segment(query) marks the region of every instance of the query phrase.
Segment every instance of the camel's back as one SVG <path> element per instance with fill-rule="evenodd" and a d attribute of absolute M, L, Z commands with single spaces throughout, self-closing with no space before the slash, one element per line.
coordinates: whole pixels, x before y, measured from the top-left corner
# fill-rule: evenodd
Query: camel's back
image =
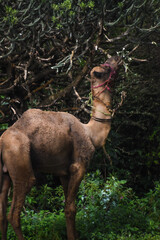
<path fill-rule="evenodd" d="M 79 134 L 83 133 L 84 129 L 83 125 L 77 118 L 70 114 L 66 112 L 65 112 L 43 111 L 38 109 L 28 109 L 16 123 L 11 127 L 14 131 L 14 129 L 22 131 L 31 139 L 33 139 L 35 135 L 41 134 L 42 137 L 47 136 L 48 139 L 53 138 L 53 134 L 56 138 L 58 137 L 62 134 L 64 138 L 65 134 L 69 135 L 71 131 L 71 129 L 76 128 L 79 133 Z"/>
<path fill-rule="evenodd" d="M 67 145 L 67 143 L 71 144 L 72 138 L 71 134 L 72 130 L 72 129 L 77 128 L 79 133 L 79 134 L 83 134 L 83 126 L 77 118 L 76 118 L 72 115 L 68 113 L 62 112 L 44 111 L 37 109 L 30 109 L 25 112 L 22 116 L 11 128 L 14 132 L 14 130 L 18 130 L 22 132 L 29 138 L 31 143 L 34 145 L 39 145 L 43 146 L 50 145 L 53 147 L 51 148 L 56 148 L 60 149 L 60 147 L 65 148 L 63 147 Z"/>
<path fill-rule="evenodd" d="M 18 128 L 16 129 L 24 130 L 28 132 L 28 134 L 35 131 L 35 130 L 38 127 L 42 128 L 45 127 L 45 132 L 49 125 L 55 126 L 54 125 L 57 127 L 61 125 L 68 125 L 68 118 L 72 119 L 76 119 L 73 115 L 63 112 L 45 111 L 44 111 L 37 109 L 30 109 L 23 113 L 23 114 L 19 120 L 11 127 L 14 128 Z"/>

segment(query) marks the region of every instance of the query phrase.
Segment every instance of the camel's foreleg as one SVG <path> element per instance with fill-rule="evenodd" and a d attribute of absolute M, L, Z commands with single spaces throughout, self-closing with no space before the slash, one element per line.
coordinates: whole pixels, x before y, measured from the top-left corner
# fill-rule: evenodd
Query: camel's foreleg
<path fill-rule="evenodd" d="M 65 191 L 67 190 L 66 198 L 65 213 L 66 218 L 67 234 L 68 240 L 75 240 L 76 238 L 75 220 L 76 212 L 76 207 L 75 203 L 76 195 L 78 191 L 80 183 L 83 178 L 85 171 L 83 164 L 79 163 L 75 163 L 70 166 L 70 177 L 68 181 L 68 190 L 67 187 L 67 182 L 63 183 L 63 184 Z"/>

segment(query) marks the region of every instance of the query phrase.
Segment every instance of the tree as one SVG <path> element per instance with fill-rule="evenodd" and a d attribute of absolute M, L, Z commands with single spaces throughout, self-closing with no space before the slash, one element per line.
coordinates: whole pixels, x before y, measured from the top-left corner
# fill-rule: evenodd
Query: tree
<path fill-rule="evenodd" d="M 125 70 L 121 70 L 114 96 L 114 107 L 118 104 L 122 90 L 127 91 L 127 98 L 122 108 L 117 111 L 110 136 L 112 140 L 111 149 L 108 149 L 116 167 L 126 166 L 127 169 L 132 166 L 134 170 L 138 167 L 134 162 L 135 156 L 142 167 L 152 165 L 154 161 L 146 166 L 144 152 L 150 156 L 152 152 L 152 147 L 150 148 L 150 137 L 157 128 L 159 120 L 157 114 L 159 107 L 159 83 L 157 80 L 159 76 L 159 53 L 160 43 L 159 0 L 143 0 L 140 4 L 138 0 L 107 1 L 103 0 L 99 1 L 95 0 L 64 0 L 58 1 L 54 0 L 8 1 L 0 0 L 0 117 L 1 129 L 11 125 L 28 107 L 35 107 L 50 110 L 63 110 L 70 111 L 75 115 L 86 121 L 89 116 L 83 113 L 80 108 L 81 102 L 77 102 L 75 93 L 72 88 L 76 86 L 81 96 L 89 96 L 89 85 L 85 78 L 91 68 L 97 64 L 104 62 L 107 54 L 118 54 L 123 57 Z M 129 162 L 125 163 L 127 158 L 129 158 Z"/>

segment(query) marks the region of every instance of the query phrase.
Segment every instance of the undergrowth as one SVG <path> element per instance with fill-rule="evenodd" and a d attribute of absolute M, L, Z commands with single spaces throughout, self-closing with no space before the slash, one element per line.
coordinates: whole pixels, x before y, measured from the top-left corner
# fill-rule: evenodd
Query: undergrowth
<path fill-rule="evenodd" d="M 134 193 L 131 188 L 126 187 L 126 181 L 122 180 L 119 180 L 113 176 L 109 177 L 107 181 L 102 180 L 99 170 L 94 173 L 87 174 L 81 184 L 77 200 L 77 211 L 76 224 L 79 240 L 160 240 L 160 182 L 155 182 L 155 188 L 151 190 L 142 198 L 137 197 Z M 67 240 L 66 233 L 64 210 L 63 211 L 65 202 L 62 187 L 60 186 L 55 189 L 53 189 L 45 185 L 39 189 L 33 188 L 30 194 L 26 199 L 26 203 L 21 216 L 22 229 L 26 240 Z M 8 231 L 8 239 L 13 240 L 16 238 L 10 225 Z"/>

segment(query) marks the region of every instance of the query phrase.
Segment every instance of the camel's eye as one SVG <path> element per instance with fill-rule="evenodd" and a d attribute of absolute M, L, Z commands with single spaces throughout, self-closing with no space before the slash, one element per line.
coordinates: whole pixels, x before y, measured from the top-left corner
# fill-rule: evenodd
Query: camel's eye
<path fill-rule="evenodd" d="M 103 79 L 107 77 L 108 77 L 108 75 L 110 72 L 111 71 L 109 67 L 108 70 L 107 68 L 105 72 L 98 72 L 94 71 L 93 73 L 95 77 L 99 79 Z"/>
<path fill-rule="evenodd" d="M 96 78 L 100 79 L 104 78 L 104 72 L 98 72 L 94 71 L 93 73 Z"/>

